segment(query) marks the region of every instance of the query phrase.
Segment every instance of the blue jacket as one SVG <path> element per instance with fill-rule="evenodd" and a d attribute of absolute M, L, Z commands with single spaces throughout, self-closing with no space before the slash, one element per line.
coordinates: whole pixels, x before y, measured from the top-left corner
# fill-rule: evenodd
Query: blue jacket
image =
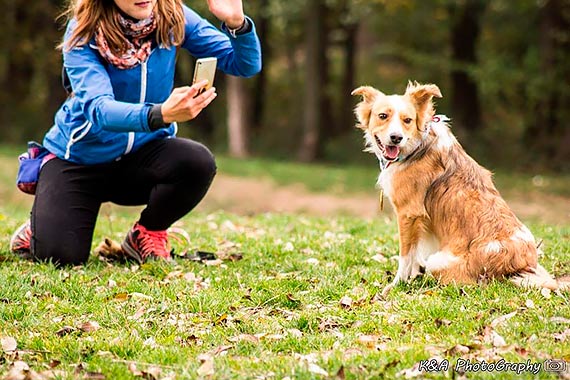
<path fill-rule="evenodd" d="M 119 69 L 107 63 L 98 52 L 93 39 L 88 44 L 65 51 L 63 56 L 64 68 L 69 78 L 73 93 L 56 113 L 54 126 L 46 133 L 43 143 L 46 148 L 60 158 L 80 164 L 94 164 L 110 162 L 135 151 L 149 141 L 175 136 L 177 127 L 175 123 L 151 133 L 148 124 L 148 113 L 153 104 L 162 103 L 167 99 L 173 89 L 176 52 L 176 48 L 155 47 L 146 61 L 130 69 Z M 184 12 L 186 21 L 184 42 L 181 47 L 187 49 L 195 58 L 218 57 L 218 69 L 229 74 L 248 77 L 261 71 L 261 52 L 259 40 L 252 20 L 252 31 L 232 38 L 223 26 L 224 34 L 185 5 Z M 64 39 L 68 40 L 76 24 L 74 19 L 68 24 Z"/>

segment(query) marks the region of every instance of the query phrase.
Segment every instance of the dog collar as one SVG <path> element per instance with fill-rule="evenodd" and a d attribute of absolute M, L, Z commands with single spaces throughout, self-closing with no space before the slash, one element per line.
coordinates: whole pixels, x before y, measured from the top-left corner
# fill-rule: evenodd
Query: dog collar
<path fill-rule="evenodd" d="M 452 120 L 445 115 L 439 114 L 434 116 L 431 120 L 426 123 L 424 131 L 422 131 L 422 137 L 425 139 L 433 127 L 434 124 L 445 124 Z M 419 147 L 413 152 L 404 158 L 399 156 L 394 160 L 390 161 L 383 159 L 383 158 L 379 160 L 381 171 L 385 170 L 392 164 L 398 162 L 402 162 L 406 160 L 410 157 L 415 154 Z"/>

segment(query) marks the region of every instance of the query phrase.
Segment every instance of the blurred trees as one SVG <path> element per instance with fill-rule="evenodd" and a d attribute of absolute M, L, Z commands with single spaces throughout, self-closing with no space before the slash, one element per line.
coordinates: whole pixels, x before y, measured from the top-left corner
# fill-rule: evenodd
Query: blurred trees
<path fill-rule="evenodd" d="M 180 128 L 180 134 L 207 141 L 215 151 L 227 149 L 234 155 L 268 154 L 278 157 L 307 160 L 322 159 L 341 162 L 372 159 L 361 153 L 362 137 L 354 128 L 352 110 L 357 99 L 350 98 L 350 91 L 360 84 L 370 84 L 388 93 L 402 93 L 408 80 L 437 83 L 445 98 L 438 100 L 438 111 L 452 117 L 454 130 L 470 153 L 485 164 L 511 166 L 540 165 L 559 170 L 570 170 L 570 11 L 570 0 L 492 0 L 435 0 L 427 2 L 408 0 L 244 0 L 246 12 L 254 18 L 264 51 L 264 71 L 252 79 L 236 80 L 218 75 L 216 82 L 220 97 L 199 118 Z M 0 38 L 0 82 L 4 90 L 0 94 L 2 128 L 0 132 L 2 141 L 22 141 L 32 138 L 39 139 L 52 123 L 53 114 L 65 95 L 60 83 L 61 54 L 54 49 L 64 31 L 53 21 L 64 0 L 40 0 L 33 2 L 18 0 L 1 0 L 3 7 Z M 187 84 L 192 77 L 193 59 L 181 53 L 178 62 L 177 85 Z M 220 24 L 208 13 L 206 1 L 194 0 L 187 3 L 215 24 Z"/>

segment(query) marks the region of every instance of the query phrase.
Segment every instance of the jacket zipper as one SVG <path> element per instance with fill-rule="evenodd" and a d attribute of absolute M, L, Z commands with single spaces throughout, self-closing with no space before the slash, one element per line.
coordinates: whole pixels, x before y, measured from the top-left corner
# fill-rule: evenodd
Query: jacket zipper
<path fill-rule="evenodd" d="M 66 151 L 64 158 L 67 160 L 70 158 L 70 153 L 72 145 L 79 141 L 86 136 L 90 129 L 91 129 L 92 123 L 88 121 L 85 122 L 85 123 L 71 131 L 70 137 L 67 144 Z M 75 136 L 79 133 L 80 133 L 80 135 L 76 137 Z"/>
<path fill-rule="evenodd" d="M 139 103 L 144 103 L 146 98 L 147 84 L 147 65 L 148 59 L 141 63 L 141 90 L 139 99 Z M 128 140 L 126 149 L 124 155 L 130 153 L 133 147 L 135 138 L 135 132 L 128 132 Z"/>

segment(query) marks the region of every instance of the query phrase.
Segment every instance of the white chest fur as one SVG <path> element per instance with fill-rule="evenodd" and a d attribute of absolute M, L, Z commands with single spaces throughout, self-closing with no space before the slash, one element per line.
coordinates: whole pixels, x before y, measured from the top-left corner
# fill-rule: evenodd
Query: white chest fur
<path fill-rule="evenodd" d="M 391 200 L 393 196 L 393 178 L 398 169 L 396 165 L 392 165 L 382 171 L 379 176 L 377 182 L 377 186 L 381 188 L 386 196 Z"/>

